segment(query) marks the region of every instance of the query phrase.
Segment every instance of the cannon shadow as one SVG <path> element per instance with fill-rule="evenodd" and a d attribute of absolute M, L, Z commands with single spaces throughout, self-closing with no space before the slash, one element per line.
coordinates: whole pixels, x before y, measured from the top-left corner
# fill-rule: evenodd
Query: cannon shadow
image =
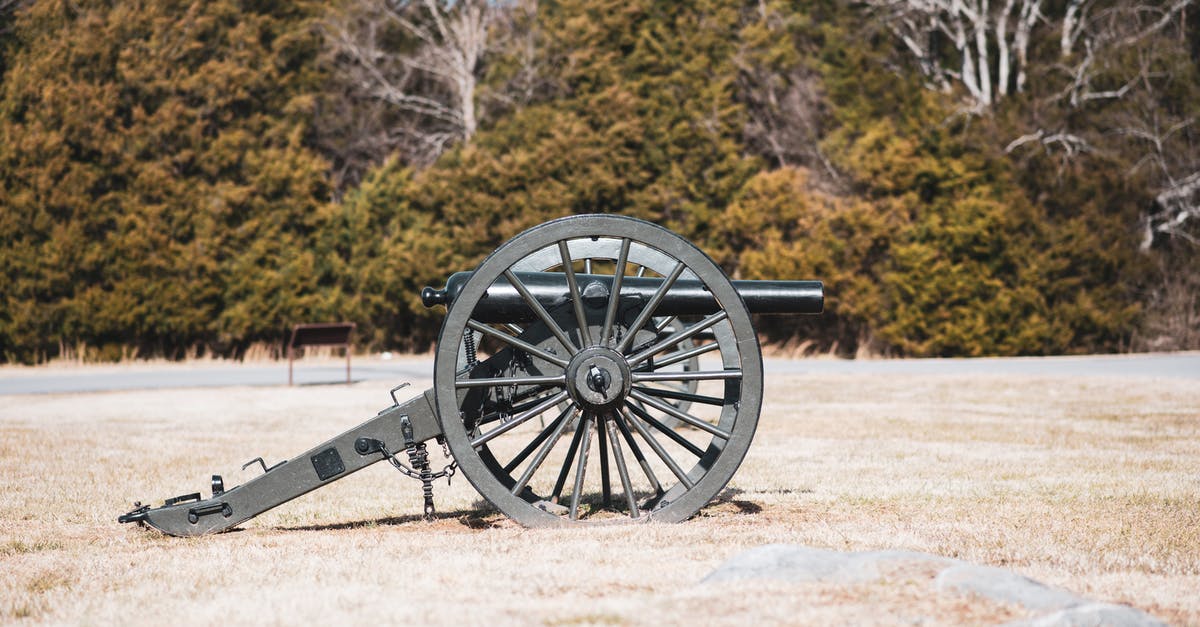
<path fill-rule="evenodd" d="M 455 521 L 468 529 L 481 530 L 511 525 L 512 521 L 505 517 L 501 511 L 483 499 L 479 499 L 470 507 L 436 513 L 428 522 L 422 514 L 410 514 L 336 523 L 279 527 L 280 531 L 325 531 L 408 525 L 423 523 L 435 524 Z M 742 515 L 753 515 L 763 512 L 763 506 L 742 497 L 746 492 L 737 488 L 727 488 L 694 516 L 703 517 L 727 513 Z M 591 508 L 600 508 L 601 496 L 589 494 L 581 498 L 581 505 Z"/>
<path fill-rule="evenodd" d="M 507 526 L 513 524 L 498 509 L 485 501 L 479 500 L 470 508 L 439 512 L 428 522 L 422 514 L 410 514 L 336 523 L 279 527 L 280 531 L 327 531 L 410 525 L 423 523 L 436 524 L 454 521 L 469 529 L 481 530 Z M 741 497 L 746 493 L 738 488 L 727 488 L 694 516 L 704 517 L 727 513 L 742 515 L 760 514 L 764 508 L 759 504 Z M 581 505 L 599 507 L 601 500 L 599 496 L 587 495 L 581 501 Z"/>
<path fill-rule="evenodd" d="M 424 523 L 435 524 L 455 521 L 470 529 L 487 529 L 501 526 L 509 521 L 495 507 L 484 507 L 438 512 L 429 521 L 421 514 L 413 514 L 382 517 L 364 520 L 335 523 L 278 527 L 279 531 L 325 531 L 358 529 L 374 527 L 384 527 L 408 525 Z"/>
<path fill-rule="evenodd" d="M 763 510 L 763 506 L 750 500 L 741 498 L 746 492 L 738 488 L 726 488 L 715 498 L 697 512 L 696 517 L 710 516 L 723 512 L 733 513 L 741 515 L 749 515 L 760 514 Z"/>

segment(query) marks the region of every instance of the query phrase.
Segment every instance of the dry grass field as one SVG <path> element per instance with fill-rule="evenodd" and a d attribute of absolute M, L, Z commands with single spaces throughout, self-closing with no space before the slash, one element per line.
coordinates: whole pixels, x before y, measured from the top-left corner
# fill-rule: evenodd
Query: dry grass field
<path fill-rule="evenodd" d="M 420 486 L 382 463 L 288 504 L 224 535 L 179 540 L 114 521 L 133 502 L 207 489 L 208 474 L 221 473 L 230 487 L 255 475 L 239 464 L 260 454 L 270 463 L 292 456 L 367 418 L 387 404 L 387 383 L 287 388 L 226 388 L 0 397 L 0 623 L 137 624 L 307 624 L 327 620 L 422 624 L 642 624 L 879 623 L 986 624 L 1027 617 L 1022 608 L 979 599 L 933 594 L 919 573 L 896 573 L 880 583 L 853 585 L 779 583 L 701 584 L 701 579 L 728 558 L 750 547 L 779 542 L 842 550 L 909 549 L 1006 568 L 1094 599 L 1133 605 L 1173 624 L 1200 624 L 1200 388 L 1194 381 L 1102 378 L 781 376 L 769 378 L 759 433 L 744 465 L 722 497 L 687 523 L 560 530 L 524 530 L 490 509 L 463 479 L 435 488 L 440 517 L 432 523 L 420 520 Z"/>

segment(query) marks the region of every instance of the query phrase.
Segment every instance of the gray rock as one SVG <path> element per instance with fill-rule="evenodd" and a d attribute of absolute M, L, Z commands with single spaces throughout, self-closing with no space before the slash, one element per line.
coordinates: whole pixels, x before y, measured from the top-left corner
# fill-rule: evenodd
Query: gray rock
<path fill-rule="evenodd" d="M 1028 621 L 1008 624 L 1012 626 L 1045 627 L 1164 627 L 1166 624 L 1138 609 L 1123 605 L 1103 603 L 1089 603 L 1069 608 Z"/>
<path fill-rule="evenodd" d="M 1120 627 L 1157 627 L 1164 623 L 1135 608 L 1122 605 L 1094 602 L 1062 589 L 1054 588 L 1005 569 L 972 564 L 958 560 L 912 551 L 875 551 L 850 553 L 791 545 L 774 544 L 757 547 L 733 556 L 701 581 L 706 584 L 763 579 L 791 582 L 818 582 L 857 583 L 877 581 L 891 574 L 914 568 L 937 573 L 932 582 L 933 589 L 940 594 L 975 595 L 997 602 L 1015 604 L 1042 615 L 1031 619 L 1007 624 L 1013 627 L 1084 627 L 1096 625 Z"/>
<path fill-rule="evenodd" d="M 734 557 L 704 578 L 702 582 L 707 583 L 756 579 L 768 579 L 799 582 L 864 582 L 877 580 L 882 577 L 881 564 L 902 562 L 943 564 L 948 565 L 959 563 L 955 560 L 911 551 L 882 551 L 850 553 L 790 545 L 766 545 L 748 550 Z"/>
<path fill-rule="evenodd" d="M 708 583 L 760 579 L 771 579 L 800 582 L 827 581 L 838 578 L 849 560 L 848 554 L 820 549 L 787 545 L 763 545 L 736 555 L 703 579 L 701 583 Z"/>
<path fill-rule="evenodd" d="M 973 593 L 995 601 L 1018 604 L 1030 610 L 1057 610 L 1084 603 L 1085 600 L 1067 591 L 1050 587 L 1005 569 L 961 563 L 943 570 L 936 578 L 934 584 L 939 592 Z"/>

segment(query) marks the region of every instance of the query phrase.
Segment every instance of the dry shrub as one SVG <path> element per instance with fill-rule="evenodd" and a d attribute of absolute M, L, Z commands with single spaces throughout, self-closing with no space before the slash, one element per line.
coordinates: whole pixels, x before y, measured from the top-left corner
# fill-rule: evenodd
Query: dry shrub
<path fill-rule="evenodd" d="M 1160 261 L 1158 283 L 1150 290 L 1147 298 L 1146 311 L 1141 331 L 1134 339 L 1134 349 L 1139 350 L 1163 351 L 1168 350 L 1200 350 L 1200 250 L 1175 251 L 1174 258 L 1168 257 Z"/>

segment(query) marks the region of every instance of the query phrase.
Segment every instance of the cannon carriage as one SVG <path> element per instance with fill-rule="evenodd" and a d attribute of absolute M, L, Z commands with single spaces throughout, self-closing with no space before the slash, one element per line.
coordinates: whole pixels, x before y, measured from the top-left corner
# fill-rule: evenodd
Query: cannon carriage
<path fill-rule="evenodd" d="M 190 536 L 223 531 L 298 496 L 385 459 L 424 485 L 426 515 L 433 515 L 432 481 L 460 471 L 483 497 L 508 516 L 527 526 L 685 520 L 723 490 L 741 463 L 753 438 L 762 402 L 762 359 L 750 314 L 818 314 L 823 309 L 822 285 L 816 281 L 731 281 L 709 257 L 681 237 L 652 223 L 620 216 L 588 215 L 558 219 L 529 229 L 498 248 L 473 271 L 451 275 L 444 289 L 424 288 L 421 299 L 427 306 L 448 308 L 436 345 L 433 388 L 405 402 L 396 402 L 371 419 L 294 458 L 264 470 L 264 474 L 227 491 L 215 475 L 210 499 L 195 493 L 168 499 L 159 507 L 139 506 L 118 518 L 122 522 L 143 522 L 171 535 Z M 437 473 L 431 469 L 425 442 L 442 442 L 455 461 Z"/>

